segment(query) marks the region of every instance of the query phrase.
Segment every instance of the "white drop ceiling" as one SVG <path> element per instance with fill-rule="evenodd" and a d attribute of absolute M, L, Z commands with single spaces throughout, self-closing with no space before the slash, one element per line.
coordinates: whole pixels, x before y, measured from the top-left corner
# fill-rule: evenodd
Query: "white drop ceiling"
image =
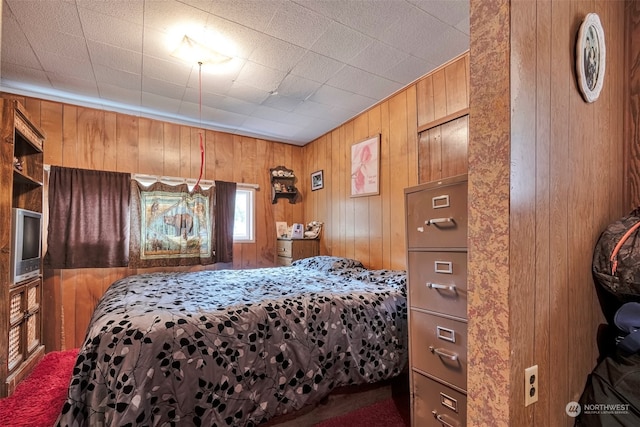
<path fill-rule="evenodd" d="M 97 108 L 287 143 L 303 145 L 328 132 L 469 48 L 469 0 L 88 0 L 3 0 L 2 20 L 0 91 Z M 221 66 L 186 62 L 171 55 L 173 49 L 168 43 L 186 35 L 233 58 Z"/>

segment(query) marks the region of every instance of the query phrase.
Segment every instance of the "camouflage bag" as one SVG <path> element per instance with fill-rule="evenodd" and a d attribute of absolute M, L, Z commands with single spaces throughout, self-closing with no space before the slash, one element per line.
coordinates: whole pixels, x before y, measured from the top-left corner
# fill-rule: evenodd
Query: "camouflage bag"
<path fill-rule="evenodd" d="M 599 292 L 600 301 L 605 315 L 611 325 L 615 313 L 621 305 L 627 302 L 640 301 L 640 208 L 637 208 L 628 215 L 612 223 L 602 232 L 595 246 L 592 264 L 593 275 Z"/>

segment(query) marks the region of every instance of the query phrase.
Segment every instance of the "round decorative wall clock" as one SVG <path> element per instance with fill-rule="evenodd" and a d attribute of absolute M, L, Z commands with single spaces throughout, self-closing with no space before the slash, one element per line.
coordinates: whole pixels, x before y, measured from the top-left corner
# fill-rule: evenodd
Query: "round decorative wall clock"
<path fill-rule="evenodd" d="M 604 33 L 599 16 L 595 13 L 588 13 L 580 26 L 576 46 L 576 69 L 578 85 L 583 96 L 586 102 L 593 102 L 598 98 L 602 88 L 605 74 L 606 58 L 606 50 Z"/>

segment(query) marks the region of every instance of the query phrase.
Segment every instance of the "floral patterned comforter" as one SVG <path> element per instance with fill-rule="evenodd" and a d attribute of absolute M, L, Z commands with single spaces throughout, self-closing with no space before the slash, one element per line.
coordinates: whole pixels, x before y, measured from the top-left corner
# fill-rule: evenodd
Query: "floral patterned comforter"
<path fill-rule="evenodd" d="M 73 372 L 67 398 L 56 425 L 63 426 L 254 426 L 271 418 L 317 402 L 338 386 L 375 382 L 393 377 L 401 372 L 407 363 L 406 276 L 403 271 L 367 270 L 357 261 L 341 258 L 320 256 L 297 261 L 290 267 L 174 273 L 142 274 L 121 279 L 110 286 L 96 307 Z"/>

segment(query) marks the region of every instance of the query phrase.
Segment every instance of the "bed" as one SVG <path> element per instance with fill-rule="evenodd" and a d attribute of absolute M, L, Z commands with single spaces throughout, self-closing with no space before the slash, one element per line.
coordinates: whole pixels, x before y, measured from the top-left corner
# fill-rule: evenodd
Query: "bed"
<path fill-rule="evenodd" d="M 403 371 L 407 362 L 407 330 L 406 275 L 404 271 L 365 269 L 360 262 L 345 258 L 319 256 L 296 261 L 289 267 L 171 273 L 155 273 L 135 275 L 114 282 L 99 301 L 91 320 L 72 375 L 67 398 L 57 422 L 58 426 L 253 426 L 317 403 L 337 387 L 378 382 L 395 377 Z"/>

